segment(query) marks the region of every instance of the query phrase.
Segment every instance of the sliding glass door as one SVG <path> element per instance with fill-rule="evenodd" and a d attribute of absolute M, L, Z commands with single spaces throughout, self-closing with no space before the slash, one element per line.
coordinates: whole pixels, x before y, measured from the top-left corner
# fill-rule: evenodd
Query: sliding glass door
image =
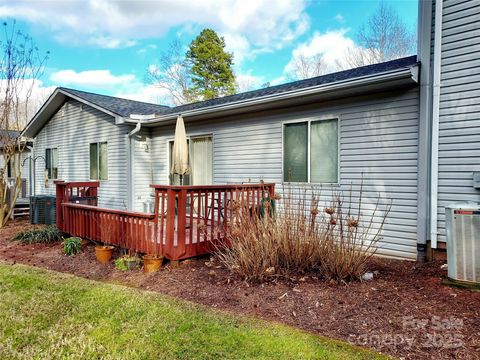
<path fill-rule="evenodd" d="M 211 136 L 200 136 L 196 137 L 192 137 L 188 140 L 189 152 L 189 160 L 190 172 L 183 177 L 183 185 L 209 185 L 213 183 L 213 142 Z M 170 185 L 180 185 L 180 179 L 178 175 L 170 175 Z M 169 169 L 171 169 L 172 163 L 173 141 L 170 141 L 169 146 Z"/>

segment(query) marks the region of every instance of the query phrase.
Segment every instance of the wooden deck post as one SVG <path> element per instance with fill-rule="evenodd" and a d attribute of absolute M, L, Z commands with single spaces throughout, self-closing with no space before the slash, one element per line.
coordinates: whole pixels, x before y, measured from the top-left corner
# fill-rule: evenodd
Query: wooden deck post
<path fill-rule="evenodd" d="M 56 180 L 54 182 L 56 186 L 56 224 L 59 229 L 63 231 L 64 229 L 64 223 L 63 208 L 62 204 L 65 200 L 65 190 L 66 186 L 65 181 L 61 180 Z"/>
<path fill-rule="evenodd" d="M 173 257 L 175 246 L 174 242 L 175 240 L 175 232 L 176 204 L 177 192 L 171 188 L 168 188 L 167 193 L 167 202 L 166 225 L 166 230 L 165 232 L 166 236 L 165 255 L 169 256 L 170 258 Z"/>
<path fill-rule="evenodd" d="M 178 193 L 178 198 L 177 207 L 178 211 L 177 222 L 177 246 L 175 250 L 175 257 L 179 258 L 186 254 L 186 218 L 187 192 L 186 188 L 182 188 Z"/>

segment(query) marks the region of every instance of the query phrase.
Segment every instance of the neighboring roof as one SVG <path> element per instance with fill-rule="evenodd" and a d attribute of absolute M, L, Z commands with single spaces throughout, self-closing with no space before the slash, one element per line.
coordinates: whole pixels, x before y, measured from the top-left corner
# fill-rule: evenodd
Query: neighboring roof
<path fill-rule="evenodd" d="M 140 115 L 148 115 L 161 113 L 170 107 L 161 105 L 137 101 L 104 95 L 67 88 L 60 87 L 58 89 L 67 93 L 73 95 L 105 109 L 111 112 L 124 117 L 128 117 L 133 114 Z"/>
<path fill-rule="evenodd" d="M 12 130 L 4 130 L 0 129 L 0 149 L 3 149 L 3 139 L 6 137 L 13 139 L 15 139 L 19 138 L 21 136 L 21 132 L 20 131 Z M 20 141 L 23 143 L 31 141 L 32 140 L 21 138 L 20 139 Z"/>
<path fill-rule="evenodd" d="M 7 136 L 10 138 L 16 138 L 20 136 L 21 132 L 16 130 L 0 130 L 0 137 Z"/>
<path fill-rule="evenodd" d="M 226 104 L 258 98 L 270 95 L 281 94 L 295 90 L 299 90 L 317 86 L 329 84 L 372 75 L 396 70 L 409 67 L 418 64 L 417 55 L 406 57 L 382 63 L 365 66 L 338 72 L 328 74 L 316 77 L 283 84 L 237 94 L 216 99 L 198 102 L 165 109 L 160 114 L 169 114 L 176 113 Z"/>

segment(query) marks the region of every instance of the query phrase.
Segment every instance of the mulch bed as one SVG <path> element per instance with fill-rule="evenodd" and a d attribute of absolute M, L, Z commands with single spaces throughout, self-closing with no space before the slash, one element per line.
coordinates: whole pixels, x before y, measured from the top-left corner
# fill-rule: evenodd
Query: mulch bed
<path fill-rule="evenodd" d="M 330 283 L 308 276 L 262 284 L 249 284 L 234 277 L 214 260 L 206 258 L 183 261 L 178 267 L 165 266 L 156 274 L 144 274 L 141 270 L 122 272 L 115 269 L 113 264 L 103 265 L 96 262 L 93 244 L 86 247 L 82 253 L 74 257 L 63 256 L 61 244 L 45 245 L 22 245 L 9 239 L 18 231 L 32 226 L 25 221 L 15 221 L 0 230 L 0 260 L 10 263 L 21 263 L 73 274 L 87 278 L 118 283 L 159 292 L 236 313 L 256 316 L 264 319 L 282 322 L 320 335 L 344 340 L 401 358 L 478 359 L 480 352 L 480 292 L 449 287 L 441 284 L 442 277 L 446 275 L 446 271 L 441 269 L 442 262 L 431 262 L 422 266 L 413 262 L 382 259 L 375 259 L 370 268 L 375 274 L 373 281 L 339 285 Z"/>

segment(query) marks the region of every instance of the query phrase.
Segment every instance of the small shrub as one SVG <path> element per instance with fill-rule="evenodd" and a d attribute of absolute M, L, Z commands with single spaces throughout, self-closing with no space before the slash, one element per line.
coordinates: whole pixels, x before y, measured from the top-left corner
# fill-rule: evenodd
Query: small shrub
<path fill-rule="evenodd" d="M 114 265 L 116 269 L 122 271 L 126 271 L 128 270 L 127 266 L 123 257 L 120 257 L 114 261 Z"/>
<path fill-rule="evenodd" d="M 77 254 L 81 251 L 81 238 L 77 237 L 71 237 L 64 239 L 64 250 L 65 254 L 69 256 L 73 256 Z"/>
<path fill-rule="evenodd" d="M 54 225 L 51 225 L 43 227 L 19 232 L 14 236 L 13 240 L 19 241 L 23 244 L 44 243 L 52 243 L 57 242 L 62 240 L 63 233 Z"/>
<path fill-rule="evenodd" d="M 140 264 L 140 260 L 138 257 L 134 256 L 124 255 L 114 261 L 115 268 L 118 270 L 124 271 L 131 270 L 138 268 L 139 264 Z"/>

